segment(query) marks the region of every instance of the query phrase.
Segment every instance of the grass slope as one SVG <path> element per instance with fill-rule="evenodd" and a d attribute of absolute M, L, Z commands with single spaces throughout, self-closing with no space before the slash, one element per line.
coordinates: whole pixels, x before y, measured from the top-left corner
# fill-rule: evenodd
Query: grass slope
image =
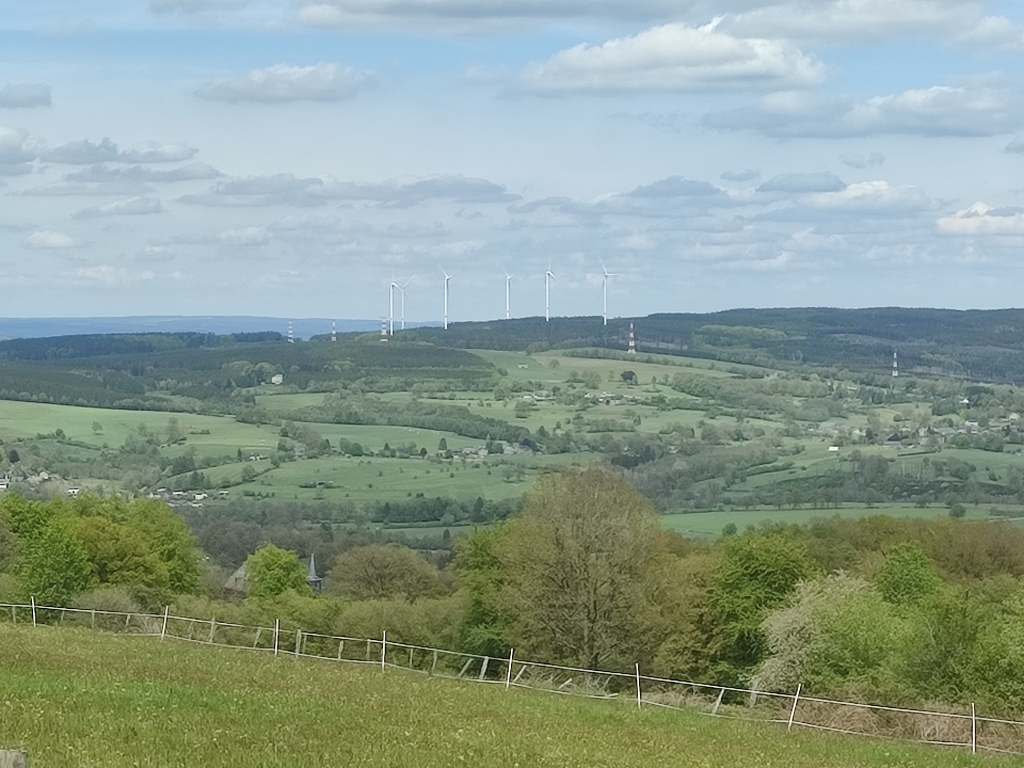
<path fill-rule="evenodd" d="M 0 624 L 0 747 L 28 749 L 34 768 L 54 766 L 246 766 L 389 766 L 415 768 L 456 765 L 519 768 L 531 766 L 783 766 L 790 768 L 1004 765 L 998 758 L 972 758 L 963 752 L 806 732 L 787 733 L 781 726 L 717 720 L 686 712 L 668 712 L 526 691 L 432 679 L 398 671 L 301 660 L 64 628 L 14 627 Z"/>

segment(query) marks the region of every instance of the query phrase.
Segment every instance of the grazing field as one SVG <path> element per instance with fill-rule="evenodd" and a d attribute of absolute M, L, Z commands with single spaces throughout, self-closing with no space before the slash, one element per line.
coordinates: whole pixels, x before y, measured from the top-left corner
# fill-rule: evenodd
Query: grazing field
<path fill-rule="evenodd" d="M 494 768 L 563 767 L 733 766 L 805 768 L 893 768 L 1007 765 L 1008 760 L 970 755 L 960 751 L 800 731 L 786 733 L 785 726 L 713 719 L 691 712 L 674 712 L 557 696 L 543 693 L 434 679 L 404 672 L 302 660 L 64 628 L 0 626 L 0 747 L 27 749 L 35 768 L 119 768 L 131 766 L 210 766 L 247 768 L 344 766 L 429 768 L 460 765 Z"/>
<path fill-rule="evenodd" d="M 61 428 L 69 439 L 99 446 L 105 444 L 116 446 L 124 442 L 129 433 L 137 431 L 140 424 L 153 431 L 165 428 L 170 418 L 178 419 L 185 432 L 210 430 L 210 437 L 216 435 L 220 443 L 227 445 L 239 445 L 253 442 L 256 434 L 254 425 L 238 423 L 233 417 L 208 416 L 157 411 L 135 411 L 0 400 L 0 439 L 32 438 L 39 434 L 49 434 Z M 192 435 L 193 440 L 201 443 L 200 436 Z"/>
<path fill-rule="evenodd" d="M 756 527 L 766 523 L 806 524 L 814 520 L 836 516 L 855 518 L 882 515 L 899 518 L 939 518 L 948 516 L 948 510 L 942 507 L 917 508 L 913 505 L 886 504 L 873 507 L 860 506 L 849 504 L 837 509 L 763 509 L 677 513 L 664 514 L 660 518 L 663 526 L 687 536 L 720 536 L 725 525 L 734 524 L 740 532 L 751 526 Z M 965 517 L 969 519 L 985 519 L 989 517 L 987 507 L 968 507 Z"/>

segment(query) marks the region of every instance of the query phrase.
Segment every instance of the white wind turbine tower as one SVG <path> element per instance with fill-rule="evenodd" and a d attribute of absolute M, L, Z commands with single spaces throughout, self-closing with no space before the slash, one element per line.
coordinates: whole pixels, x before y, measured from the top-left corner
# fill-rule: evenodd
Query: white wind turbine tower
<path fill-rule="evenodd" d="M 448 309 L 449 287 L 449 281 L 455 274 L 450 275 L 442 268 L 440 268 L 444 276 L 444 329 L 448 330 Z"/>
<path fill-rule="evenodd" d="M 394 290 L 399 287 L 394 278 L 393 275 L 389 285 L 389 314 L 388 318 L 389 326 L 389 335 L 394 335 Z"/>
<path fill-rule="evenodd" d="M 405 330 L 405 305 L 406 289 L 414 278 L 410 277 L 404 284 L 398 285 L 396 284 L 401 293 L 401 330 Z"/>
<path fill-rule="evenodd" d="M 515 274 L 509 274 L 505 269 L 506 281 L 505 300 L 506 298 L 505 317 L 506 320 L 510 319 L 510 283 Z"/>
<path fill-rule="evenodd" d="M 549 266 L 545 273 L 545 317 L 546 321 L 550 322 L 550 280 L 555 278 L 555 274 L 551 271 L 549 262 Z"/>
<path fill-rule="evenodd" d="M 615 273 L 609 273 L 601 259 L 601 264 L 603 272 L 603 324 L 607 326 L 608 315 L 607 304 L 607 298 L 608 280 L 610 277 L 619 276 Z"/>

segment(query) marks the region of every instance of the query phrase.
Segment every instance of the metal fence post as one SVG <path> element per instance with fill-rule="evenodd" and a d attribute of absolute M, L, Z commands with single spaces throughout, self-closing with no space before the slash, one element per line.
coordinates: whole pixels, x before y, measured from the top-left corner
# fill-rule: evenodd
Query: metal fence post
<path fill-rule="evenodd" d="M 386 630 L 383 630 L 382 644 L 381 661 L 381 669 L 384 670 L 386 661 Z"/>
<path fill-rule="evenodd" d="M 279 652 L 279 642 L 280 622 L 279 618 L 275 620 L 274 637 L 274 655 L 277 656 Z"/>
<path fill-rule="evenodd" d="M 37 626 L 36 607 L 34 596 L 30 597 L 31 605 L 32 621 L 33 627 Z"/>
<path fill-rule="evenodd" d="M 511 676 L 514 659 L 514 647 L 510 652 L 506 677 L 505 686 L 506 690 L 510 689 L 511 680 Z"/>
<path fill-rule="evenodd" d="M 165 606 L 165 610 L 162 623 L 161 635 L 160 636 L 162 641 L 165 639 L 168 620 L 169 610 L 169 606 Z"/>

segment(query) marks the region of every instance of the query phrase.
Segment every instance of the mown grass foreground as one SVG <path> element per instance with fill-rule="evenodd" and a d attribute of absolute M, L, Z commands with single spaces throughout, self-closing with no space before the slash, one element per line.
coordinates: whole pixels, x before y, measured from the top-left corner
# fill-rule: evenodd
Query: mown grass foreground
<path fill-rule="evenodd" d="M 0 748 L 26 748 L 35 768 L 54 766 L 207 766 L 256 768 L 262 766 L 391 766 L 409 768 L 440 766 L 644 766 L 777 766 L 789 768 L 835 766 L 928 767 L 1011 764 L 998 757 L 974 757 L 959 751 L 806 732 L 786 733 L 785 726 L 715 719 L 692 712 L 676 712 L 520 690 L 426 678 L 408 672 L 292 658 L 66 628 L 0 626 Z"/>

